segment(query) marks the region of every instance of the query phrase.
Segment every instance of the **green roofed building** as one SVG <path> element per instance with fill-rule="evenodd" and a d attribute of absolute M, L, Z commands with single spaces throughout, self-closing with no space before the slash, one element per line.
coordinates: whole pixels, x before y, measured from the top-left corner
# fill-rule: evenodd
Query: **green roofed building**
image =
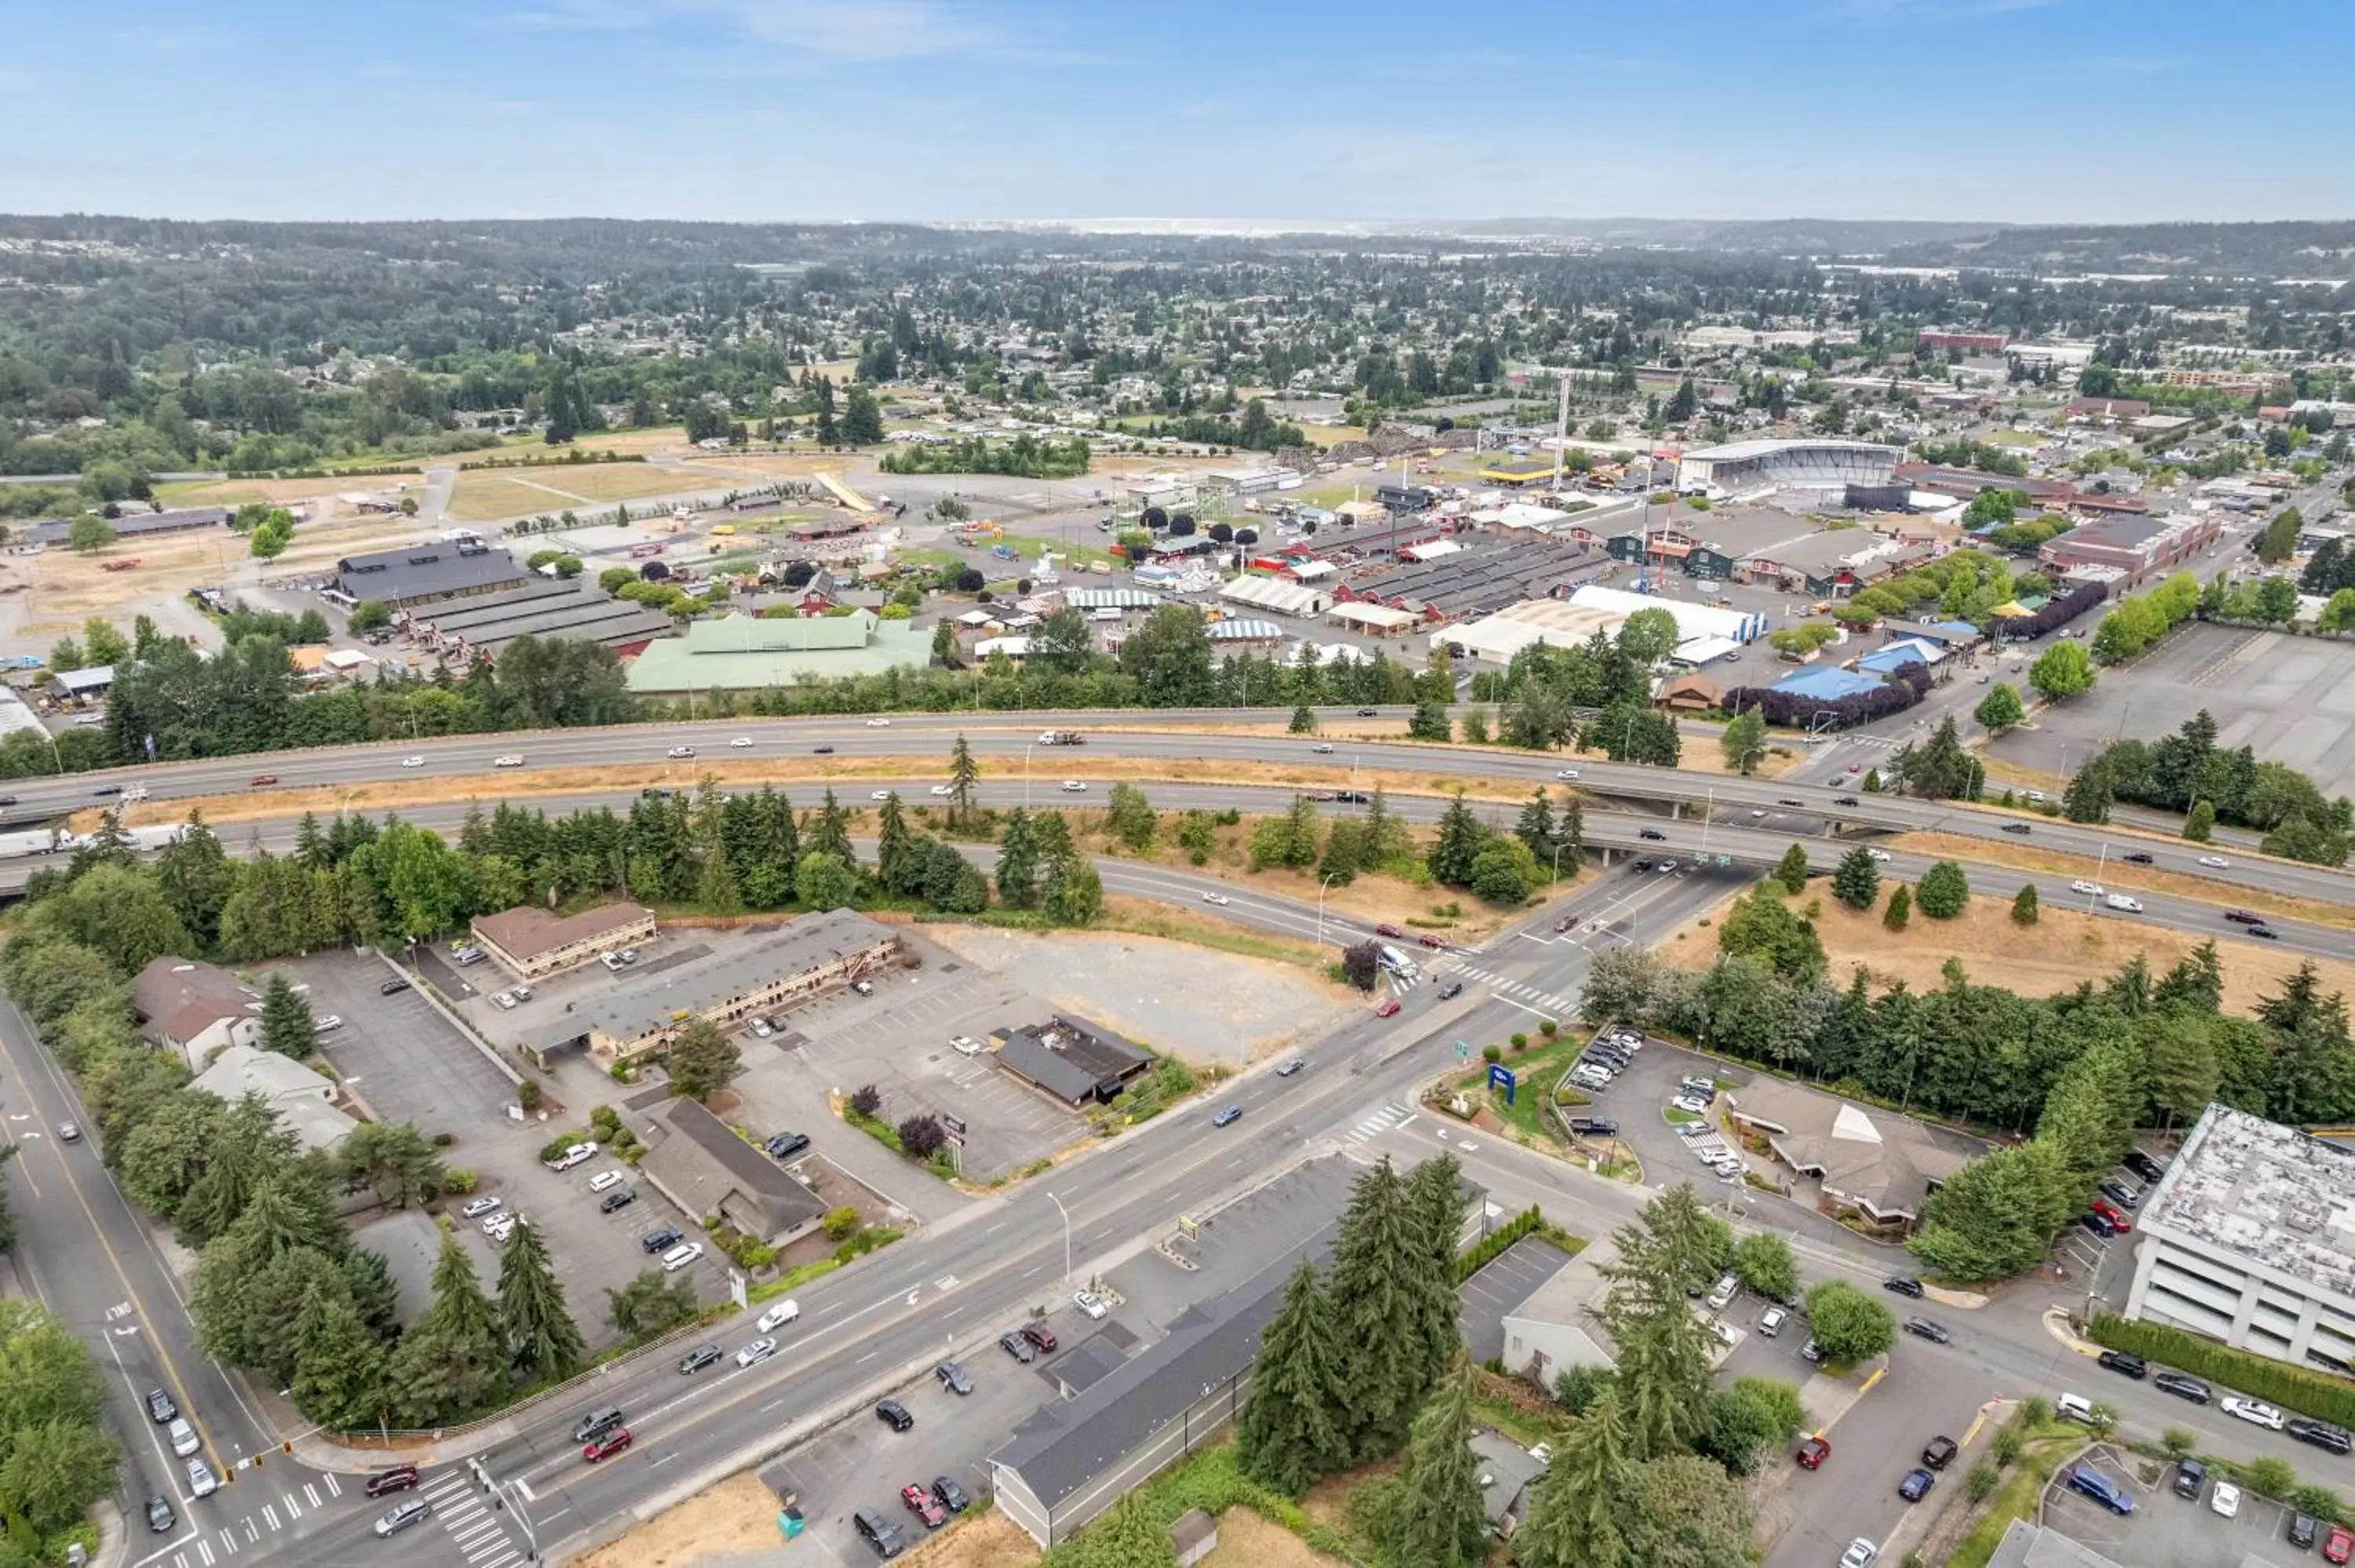
<path fill-rule="evenodd" d="M 692 623 L 682 637 L 653 641 L 629 668 L 628 683 L 634 694 L 660 696 L 700 691 L 790 686 L 805 680 L 878 674 L 898 668 L 922 668 L 930 662 L 932 633 L 900 620 L 884 620 L 863 608 L 845 616 L 770 620 L 736 616 Z"/>

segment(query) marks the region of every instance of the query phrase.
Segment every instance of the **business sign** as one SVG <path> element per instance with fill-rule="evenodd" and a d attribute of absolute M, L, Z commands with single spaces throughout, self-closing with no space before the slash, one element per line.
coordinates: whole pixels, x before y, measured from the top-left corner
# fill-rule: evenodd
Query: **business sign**
<path fill-rule="evenodd" d="M 1515 1074 L 1500 1063 L 1493 1063 L 1488 1065 L 1487 1083 L 1489 1087 L 1502 1090 L 1508 1107 L 1514 1103 L 1517 1080 Z"/>
<path fill-rule="evenodd" d="M 941 1113 L 939 1119 L 946 1131 L 954 1136 L 964 1137 L 968 1131 L 967 1123 L 956 1116 L 946 1113 Z"/>

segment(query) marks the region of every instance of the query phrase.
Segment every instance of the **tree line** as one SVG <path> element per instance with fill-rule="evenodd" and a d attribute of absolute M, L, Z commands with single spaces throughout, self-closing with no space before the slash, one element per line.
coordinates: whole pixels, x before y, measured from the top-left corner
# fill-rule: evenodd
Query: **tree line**
<path fill-rule="evenodd" d="M 2113 801 L 2121 800 L 2186 813 L 2188 836 L 2204 837 L 2209 825 L 2219 821 L 2263 832 L 2263 852 L 2317 863 L 2339 864 L 2349 856 L 2350 828 L 2355 828 L 2355 804 L 2347 798 L 2326 799 L 2310 778 L 2286 764 L 2257 760 L 2251 747 L 2229 748 L 2218 745 L 2219 727 L 2204 708 L 2187 720 L 2176 733 L 2152 741 L 2120 740 L 2095 753 L 2071 782 L 2068 807 L 2073 821 L 2105 821 Z"/>
<path fill-rule="evenodd" d="M 1442 1155 L 1400 1175 L 1386 1159 L 1358 1180 L 1326 1264 L 1301 1263 L 1253 1360 L 1252 1392 L 1237 1424 L 1236 1456 L 1245 1476 L 1291 1498 L 1343 1469 L 1399 1457 L 1397 1470 L 1355 1489 L 1348 1513 L 1379 1563 L 1401 1568 L 1468 1568 L 1490 1556 L 1481 1463 L 1471 1447 L 1478 1385 L 1461 1340 L 1456 1292 L 1462 1271 L 1455 1245 L 1465 1195 L 1455 1160 Z M 1510 1550 L 1524 1568 L 1706 1568 L 1743 1558 L 1750 1527 L 1749 1505 L 1731 1475 L 1746 1472 L 1804 1422 L 1796 1388 L 1773 1379 L 1744 1378 L 1724 1392 L 1711 1388 L 1713 1336 L 1689 1301 L 1733 1251 L 1730 1232 L 1702 1210 L 1687 1184 L 1655 1200 L 1614 1238 L 1619 1249 L 1598 1314 L 1616 1352 L 1615 1369 L 1577 1368 L 1556 1385 L 1567 1430 L 1538 1482 Z"/>

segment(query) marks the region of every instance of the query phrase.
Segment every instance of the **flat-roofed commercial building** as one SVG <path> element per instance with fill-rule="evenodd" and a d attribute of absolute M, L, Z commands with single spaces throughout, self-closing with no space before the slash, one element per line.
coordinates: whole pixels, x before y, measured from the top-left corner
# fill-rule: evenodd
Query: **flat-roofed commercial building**
<path fill-rule="evenodd" d="M 602 953 L 632 948 L 652 941 L 657 931 L 653 911 L 630 902 L 600 906 L 563 918 L 536 906 L 527 906 L 474 918 L 469 925 L 476 944 L 519 979 L 528 980 L 588 963 Z"/>
<path fill-rule="evenodd" d="M 2182 1328 L 2257 1354 L 2342 1373 L 2355 1369 L 2355 1152 L 2253 1115 L 2211 1103 L 2137 1214 L 2136 1266 L 2126 1315 Z"/>
<path fill-rule="evenodd" d="M 617 987 L 572 1003 L 561 1017 L 528 1033 L 522 1044 L 544 1060 L 551 1052 L 584 1046 L 602 1067 L 664 1050 L 688 1022 L 701 1017 L 730 1032 L 757 1012 L 794 1005 L 880 968 L 899 957 L 903 946 L 895 932 L 851 910 L 839 909 L 799 917 L 749 946 L 738 946 L 666 968 L 641 966 Z"/>

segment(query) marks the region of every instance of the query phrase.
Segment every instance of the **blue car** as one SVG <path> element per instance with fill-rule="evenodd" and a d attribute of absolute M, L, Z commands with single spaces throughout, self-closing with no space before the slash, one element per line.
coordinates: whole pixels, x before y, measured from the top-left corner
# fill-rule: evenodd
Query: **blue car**
<path fill-rule="evenodd" d="M 1243 1113 L 1241 1107 L 1231 1104 L 1223 1107 L 1213 1116 L 1213 1127 L 1223 1127 L 1231 1125 L 1239 1120 Z"/>
<path fill-rule="evenodd" d="M 1921 1500 L 1933 1488 L 1935 1478 L 1934 1473 L 1926 1468 L 1917 1467 L 1908 1472 L 1902 1480 L 1898 1490 L 1901 1497 L 1909 1503 Z"/>
<path fill-rule="evenodd" d="M 2125 1488 L 2089 1466 L 2073 1465 L 2066 1472 L 2066 1480 L 2071 1489 L 2102 1504 L 2121 1516 L 2134 1512 L 2134 1499 Z"/>

